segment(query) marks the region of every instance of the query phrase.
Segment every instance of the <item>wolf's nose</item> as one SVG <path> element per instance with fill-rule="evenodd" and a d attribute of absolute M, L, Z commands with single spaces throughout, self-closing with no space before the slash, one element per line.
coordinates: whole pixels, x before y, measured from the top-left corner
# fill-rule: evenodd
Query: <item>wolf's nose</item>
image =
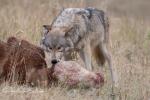
<path fill-rule="evenodd" d="M 58 60 L 56 59 L 54 59 L 50 62 L 53 64 L 54 64 L 58 63 Z"/>

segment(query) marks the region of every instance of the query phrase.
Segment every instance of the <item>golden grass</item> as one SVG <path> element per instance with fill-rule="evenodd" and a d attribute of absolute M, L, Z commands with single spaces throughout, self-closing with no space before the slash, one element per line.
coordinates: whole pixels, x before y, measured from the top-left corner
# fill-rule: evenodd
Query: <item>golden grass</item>
<path fill-rule="evenodd" d="M 115 67 L 118 74 L 119 84 L 118 88 L 116 91 L 121 100 L 149 100 L 150 98 L 150 55 L 150 30 L 149 26 L 150 26 L 149 22 L 145 22 L 143 18 L 135 19 L 132 15 L 132 18 L 127 15 L 124 17 L 115 17 L 111 15 L 115 15 L 114 10 L 110 16 L 110 23 L 111 27 L 110 31 L 111 35 L 111 47 L 110 49 L 112 53 L 113 63 L 114 67 Z M 92 2 L 90 1 L 88 2 L 84 0 L 42 0 L 0 0 L 0 39 L 5 41 L 9 36 L 16 36 L 20 38 L 26 39 L 35 44 L 39 45 L 39 41 L 41 37 L 42 24 L 49 24 L 52 20 L 57 14 L 62 7 L 81 7 L 92 6 L 106 10 L 108 2 L 102 2 L 102 0 L 95 0 Z M 110 76 L 107 64 L 106 66 L 102 68 L 106 81 L 105 86 L 97 90 L 87 89 L 72 89 L 70 90 L 66 88 L 60 86 L 56 87 L 54 86 L 50 88 L 46 89 L 40 88 L 42 87 L 33 88 L 25 86 L 16 86 L 18 85 L 9 86 L 8 84 L 4 84 L 0 86 L 0 100 L 21 100 L 19 99 L 26 100 L 72 100 L 70 99 L 77 100 L 108 100 L 110 92 Z"/>

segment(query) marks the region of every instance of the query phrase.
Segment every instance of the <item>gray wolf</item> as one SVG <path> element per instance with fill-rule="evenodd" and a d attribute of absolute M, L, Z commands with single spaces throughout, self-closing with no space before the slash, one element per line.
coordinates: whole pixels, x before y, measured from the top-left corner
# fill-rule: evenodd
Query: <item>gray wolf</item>
<path fill-rule="evenodd" d="M 88 70 L 92 70 L 92 56 L 96 57 L 97 64 L 102 65 L 107 61 L 109 66 L 110 71 L 111 73 L 112 83 L 114 83 L 114 74 L 112 68 L 112 62 L 110 53 L 108 50 L 106 45 L 108 44 L 109 40 L 109 23 L 107 15 L 104 11 L 96 9 L 97 8 L 67 8 L 63 10 L 59 13 L 59 14 L 53 21 L 51 25 L 43 25 L 44 29 L 44 33 L 41 42 L 42 47 L 50 54 L 51 58 L 51 62 L 52 64 L 56 64 L 59 60 L 71 60 L 70 53 L 73 51 L 77 51 L 84 62 L 86 67 Z"/>

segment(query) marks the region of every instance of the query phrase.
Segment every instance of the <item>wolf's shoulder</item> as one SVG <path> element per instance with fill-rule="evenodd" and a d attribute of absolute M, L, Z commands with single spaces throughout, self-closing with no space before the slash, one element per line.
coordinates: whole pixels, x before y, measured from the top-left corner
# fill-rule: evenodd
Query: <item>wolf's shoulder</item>
<path fill-rule="evenodd" d="M 81 8 L 65 8 L 65 9 L 61 11 L 61 12 L 57 17 L 53 25 L 53 26 L 58 27 L 62 27 L 66 26 L 66 27 L 70 26 L 70 23 L 71 25 L 74 20 L 74 15 L 80 12 L 84 12 L 88 13 L 85 9 Z"/>
<path fill-rule="evenodd" d="M 71 25 L 72 25 L 72 24 L 74 21 L 74 15 L 79 14 L 83 14 L 89 18 L 95 13 L 96 14 L 98 14 L 94 12 L 100 12 L 101 14 L 105 13 L 101 10 L 99 10 L 95 8 L 89 7 L 87 8 L 66 8 L 63 10 L 61 12 L 57 17 L 54 23 L 53 22 L 53 26 L 58 27 L 62 27 L 66 26 L 67 27 Z"/>

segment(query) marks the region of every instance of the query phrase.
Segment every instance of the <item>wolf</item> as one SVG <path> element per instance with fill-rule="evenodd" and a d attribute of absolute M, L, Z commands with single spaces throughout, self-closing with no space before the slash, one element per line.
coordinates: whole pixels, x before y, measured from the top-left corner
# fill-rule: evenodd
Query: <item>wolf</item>
<path fill-rule="evenodd" d="M 105 61 L 107 61 L 110 69 L 112 81 L 113 84 L 114 82 L 114 74 L 112 68 L 112 64 L 111 55 L 107 48 L 107 44 L 109 43 L 109 20 L 107 15 L 103 10 L 95 9 L 97 8 L 92 8 L 88 7 L 90 8 L 69 8 L 63 9 L 53 21 L 52 24 L 48 25 L 43 25 L 44 30 L 43 31 L 43 36 L 41 42 L 42 47 L 46 50 L 45 51 L 49 52 L 51 57 L 51 62 L 52 64 L 56 64 L 61 59 L 66 60 L 70 60 L 70 53 L 74 51 L 77 51 L 84 62 L 86 67 L 88 70 L 92 70 L 92 57 L 96 58 L 96 62 L 100 65 L 104 65 Z"/>

